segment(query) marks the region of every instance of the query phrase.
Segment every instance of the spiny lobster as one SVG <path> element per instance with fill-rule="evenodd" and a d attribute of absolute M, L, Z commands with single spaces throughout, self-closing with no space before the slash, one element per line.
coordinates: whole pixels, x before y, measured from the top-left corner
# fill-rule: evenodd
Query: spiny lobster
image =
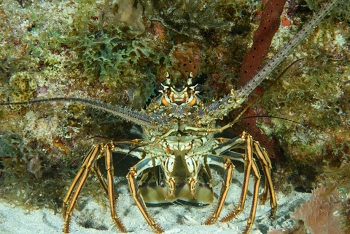
<path fill-rule="evenodd" d="M 37 103 L 59 101 L 80 103 L 110 113 L 115 116 L 141 126 L 143 130 L 143 139 L 137 139 L 128 141 L 103 143 L 93 145 L 85 157 L 79 171 L 71 185 L 63 202 L 64 232 L 68 234 L 71 217 L 78 198 L 84 184 L 90 172 L 94 172 L 109 200 L 112 219 L 120 231 L 128 232 L 115 210 L 117 198 L 114 188 L 114 171 L 112 159 L 112 152 L 122 153 L 141 159 L 138 163 L 131 167 L 127 176 L 130 190 L 136 204 L 150 227 L 158 233 L 163 232 L 162 228 L 152 217 L 145 204 L 160 204 L 181 201 L 199 205 L 207 205 L 213 202 L 214 198 L 210 165 L 216 165 L 223 168 L 225 172 L 223 183 L 217 206 L 205 222 L 206 226 L 212 224 L 219 219 L 232 179 L 235 166 L 232 161 L 240 161 L 244 163 L 244 177 L 240 201 L 235 208 L 220 221 L 226 222 L 233 219 L 243 211 L 247 195 L 250 175 L 254 176 L 253 196 L 251 210 L 244 233 L 248 233 L 254 224 L 258 200 L 264 203 L 270 196 L 271 215 L 275 214 L 278 207 L 271 177 L 271 162 L 265 149 L 246 132 L 233 139 L 215 137 L 215 133 L 220 133 L 237 122 L 239 117 L 222 127 L 216 127 L 216 121 L 225 116 L 231 111 L 241 107 L 253 90 L 262 82 L 305 37 L 338 2 L 334 0 L 328 4 L 281 50 L 246 84 L 238 90 L 231 90 L 230 94 L 206 106 L 200 99 L 198 86 L 192 84 L 192 74 L 188 77 L 187 84 L 182 86 L 177 86 L 171 83 L 171 76 L 167 73 L 166 82 L 157 88 L 161 95 L 156 99 L 144 110 L 138 111 L 123 107 L 85 99 L 60 97 L 22 102 L 9 102 L 0 104 L 4 106 L 15 105 L 25 105 Z M 105 179 L 97 162 L 101 157 L 105 159 L 107 178 Z M 259 196 L 261 172 L 264 176 L 265 180 L 263 193 Z"/>

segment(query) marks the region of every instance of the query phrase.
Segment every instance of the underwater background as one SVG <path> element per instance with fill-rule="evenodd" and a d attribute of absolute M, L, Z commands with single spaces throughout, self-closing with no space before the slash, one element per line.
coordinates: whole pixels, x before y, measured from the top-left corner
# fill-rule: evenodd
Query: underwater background
<path fill-rule="evenodd" d="M 0 0 L 0 97 L 2 102 L 58 97 L 73 97 L 98 100 L 139 110 L 146 108 L 151 99 L 157 96 L 156 85 L 164 81 L 166 72 L 181 81 L 192 73 L 203 88 L 201 95 L 204 104 L 219 99 L 249 80 L 242 75 L 246 67 L 253 66 L 257 69 L 268 62 L 320 9 L 324 0 L 288 0 L 282 10 L 279 28 L 271 42 L 267 39 L 253 45 L 270 48 L 260 60 L 246 57 L 253 44 L 253 36 L 261 22 L 266 1 L 254 0 L 214 0 L 210 1 L 192 0 L 159 1 L 151 0 L 58 1 Z M 258 207 L 258 215 L 253 231 L 265 232 L 284 227 L 285 232 L 320 233 L 312 229 L 317 224 L 305 218 L 311 216 L 326 223 L 323 230 L 337 228 L 334 233 L 348 233 L 350 225 L 350 70 L 350 1 L 342 1 L 333 10 L 263 83 L 261 90 L 268 86 L 292 62 L 302 58 L 248 110 L 247 116 L 261 116 L 242 121 L 228 131 L 235 136 L 246 130 L 267 149 L 272 159 L 272 175 L 280 210 L 275 221 L 263 218 L 268 211 L 268 205 Z M 33 105 L 0 107 L 0 203 L 0 232 L 13 233 L 7 225 L 5 210 L 15 207 L 31 213 L 40 210 L 60 216 L 62 201 L 67 190 L 91 145 L 99 138 L 115 140 L 141 138 L 138 128 L 130 123 L 79 104 L 54 102 Z M 95 179 L 89 179 L 72 218 L 77 217 L 74 225 L 97 230 L 109 230 L 112 226 L 104 194 Z M 151 208 L 161 224 L 171 230 L 187 231 L 204 228 L 201 224 L 209 208 L 185 207 Z M 138 161 L 115 157 L 116 176 L 120 179 L 117 187 L 122 195 L 120 217 L 129 220 L 132 231 L 151 230 L 143 220 L 128 193 L 126 175 L 129 168 Z M 236 220 L 208 228 L 208 233 L 220 228 L 227 233 L 240 227 L 234 223 L 244 223 L 249 211 L 249 200 L 245 212 Z M 238 188 L 232 188 L 231 198 L 238 201 L 242 178 L 239 170 L 233 179 Z M 217 123 L 223 125 L 234 118 L 235 112 Z M 168 214 L 174 218 L 167 220 L 161 217 Z M 222 181 L 218 171 L 217 186 Z M 226 209 L 230 209 L 233 203 L 227 202 Z M 98 203 L 91 207 L 87 201 Z M 188 216 L 181 215 L 188 209 Z M 204 216 L 195 216 L 198 211 Z"/>

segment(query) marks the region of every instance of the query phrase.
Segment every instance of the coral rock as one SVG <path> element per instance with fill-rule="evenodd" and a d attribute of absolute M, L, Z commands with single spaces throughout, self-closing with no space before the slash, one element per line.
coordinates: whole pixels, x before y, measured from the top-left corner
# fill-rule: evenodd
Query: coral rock
<path fill-rule="evenodd" d="M 122 0 L 118 1 L 118 9 L 115 18 L 116 21 L 123 22 L 129 26 L 133 26 L 133 31 L 140 34 L 144 32 L 145 30 L 145 26 L 142 21 L 142 15 L 143 9 L 142 4 L 138 3 L 136 8 L 133 7 L 134 4 L 134 0 Z"/>
<path fill-rule="evenodd" d="M 191 72 L 194 77 L 198 75 L 201 63 L 202 63 L 201 54 L 201 52 L 199 48 L 193 43 L 183 43 L 185 44 L 178 45 L 176 49 L 172 53 L 174 57 L 172 63 L 176 70 L 180 72 L 182 76 L 182 77 L 187 78 Z"/>
<path fill-rule="evenodd" d="M 334 190 L 330 191 L 325 188 L 319 188 L 314 190 L 311 199 L 308 201 L 297 210 L 295 211 L 294 215 L 294 219 L 303 221 L 306 228 L 309 229 L 312 234 L 317 234 L 321 233 L 326 234 L 340 234 L 345 233 L 340 227 L 339 218 L 335 216 L 338 212 L 340 213 L 342 207 L 338 191 L 336 188 Z"/>

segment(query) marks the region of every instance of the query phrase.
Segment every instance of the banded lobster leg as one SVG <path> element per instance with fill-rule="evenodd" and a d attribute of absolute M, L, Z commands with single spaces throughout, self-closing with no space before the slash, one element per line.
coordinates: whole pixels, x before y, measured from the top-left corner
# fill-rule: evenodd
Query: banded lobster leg
<path fill-rule="evenodd" d="M 112 152 L 115 146 L 111 143 L 105 144 L 101 143 L 99 144 L 93 145 L 88 153 L 85 157 L 82 165 L 71 185 L 63 201 L 63 206 L 64 228 L 64 233 L 69 233 L 69 226 L 71 217 L 76 203 L 82 189 L 90 172 L 94 171 L 102 187 L 107 194 L 109 200 L 110 206 L 111 216 L 113 221 L 121 232 L 127 232 L 126 229 L 117 214 L 115 208 L 117 196 L 114 191 L 114 171 L 112 157 Z M 101 172 L 96 163 L 98 159 L 103 157 L 105 158 L 105 163 L 107 174 L 107 184 L 104 179 Z"/>
<path fill-rule="evenodd" d="M 252 227 L 255 219 L 257 204 L 259 197 L 259 189 L 261 176 L 255 158 L 259 161 L 265 177 L 264 191 L 260 197 L 261 204 L 264 204 L 270 194 L 271 215 L 275 214 L 277 208 L 277 204 L 271 177 L 271 163 L 265 150 L 261 148 L 258 142 L 254 141 L 248 133 L 244 132 L 238 137 L 230 140 L 224 139 L 220 140 L 225 142 L 214 149 L 215 155 L 208 155 L 208 164 L 213 164 L 218 165 L 226 169 L 227 167 L 228 158 L 232 160 L 240 161 L 244 161 L 244 177 L 243 186 L 239 202 L 235 209 L 234 209 L 221 220 L 223 222 L 229 221 L 238 216 L 243 210 L 245 205 L 249 182 L 251 171 L 254 177 L 254 184 L 253 199 L 250 213 L 244 233 L 248 233 Z M 220 194 L 218 205 L 212 215 L 206 220 L 205 224 L 208 225 L 213 224 L 219 218 L 232 178 L 229 174 L 229 170 L 227 170 L 225 177 L 225 181 Z M 245 153 L 234 152 L 235 149 L 244 149 Z"/>
<path fill-rule="evenodd" d="M 126 232 L 126 229 L 115 211 L 115 205 L 116 197 L 114 193 L 113 180 L 113 167 L 111 153 L 111 149 L 114 147 L 112 143 L 105 144 L 101 143 L 102 144 L 93 145 L 92 147 L 84 159 L 81 167 L 75 178 L 72 183 L 64 199 L 63 204 L 64 229 L 64 233 L 69 233 L 69 226 L 71 217 L 78 197 L 84 185 L 89 174 L 95 166 L 97 159 L 105 157 L 106 161 L 106 167 L 108 176 L 108 185 L 102 186 L 106 191 L 107 188 L 110 203 L 111 215 L 114 222 L 118 228 L 121 232 Z"/>
<path fill-rule="evenodd" d="M 138 162 L 137 164 L 130 168 L 129 172 L 127 175 L 130 191 L 134 199 L 137 206 L 141 212 L 144 217 L 146 221 L 149 225 L 156 233 L 160 233 L 164 232 L 164 231 L 159 224 L 157 224 L 150 214 L 142 197 L 140 194 L 136 178 L 141 173 L 145 170 L 151 168 L 153 168 L 160 165 L 160 161 L 155 158 L 149 157 L 147 157 Z"/>

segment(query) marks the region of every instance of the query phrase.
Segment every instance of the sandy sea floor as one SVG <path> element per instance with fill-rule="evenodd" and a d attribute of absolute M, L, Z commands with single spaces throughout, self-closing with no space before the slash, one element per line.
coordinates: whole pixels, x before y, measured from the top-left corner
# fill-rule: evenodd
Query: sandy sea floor
<path fill-rule="evenodd" d="M 149 208 L 154 217 L 167 233 L 193 233 L 197 231 L 201 233 L 241 233 L 246 223 L 246 219 L 249 214 L 251 199 L 251 190 L 249 191 L 245 209 L 242 214 L 232 221 L 225 223 L 218 222 L 211 226 L 202 225 L 208 215 L 213 210 L 213 205 L 199 208 L 185 205 L 177 205 Z M 0 233 L 12 234 L 45 233 L 62 233 L 63 225 L 63 219 L 60 212 L 55 214 L 53 210 L 47 209 L 32 210 L 28 211 L 10 204 L 2 202 L 0 204 Z M 293 225 L 293 220 L 290 218 L 294 211 L 298 207 L 311 197 L 310 193 L 294 192 L 286 196 L 280 193 L 277 194 L 278 208 L 275 218 L 269 219 L 270 209 L 269 202 L 258 207 L 256 219 L 255 223 L 251 232 L 255 234 L 267 232 L 282 227 L 289 227 Z M 108 207 L 98 204 L 91 198 L 82 197 L 85 204 L 81 210 L 75 210 L 73 214 L 71 226 L 71 233 L 119 233 L 111 219 Z M 121 195 L 118 200 L 117 211 L 127 229 L 131 233 L 152 233 L 152 231 L 143 218 L 141 214 L 135 205 L 129 192 L 126 181 L 120 181 L 122 186 L 117 188 Z M 232 209 L 237 202 L 240 196 L 243 173 L 235 172 L 235 178 L 233 182 L 221 216 L 224 216 L 230 208 Z M 216 198 L 220 187 L 220 183 L 215 188 L 215 192 Z"/>

